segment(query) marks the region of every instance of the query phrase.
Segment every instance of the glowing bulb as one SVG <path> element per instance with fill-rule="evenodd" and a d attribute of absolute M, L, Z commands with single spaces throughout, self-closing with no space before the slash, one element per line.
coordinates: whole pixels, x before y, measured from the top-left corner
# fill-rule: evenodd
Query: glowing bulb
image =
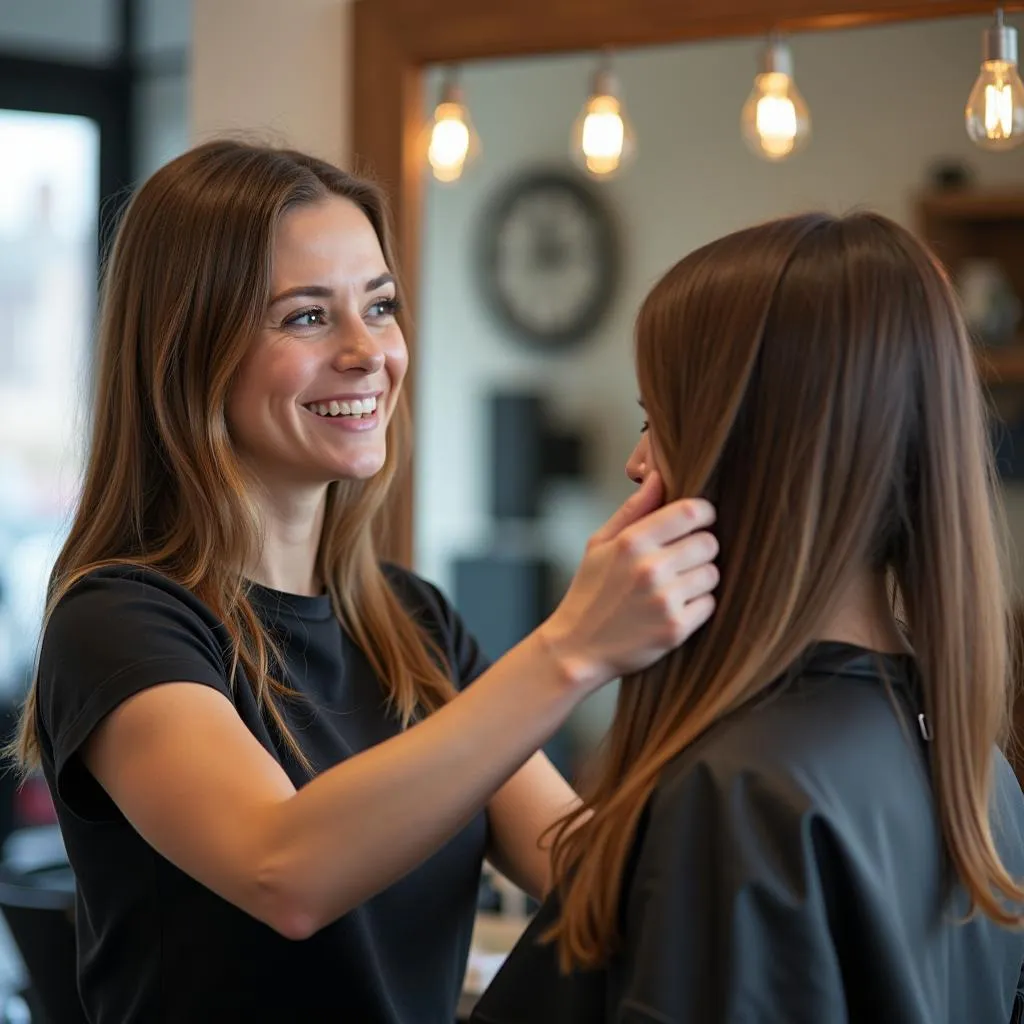
<path fill-rule="evenodd" d="M 479 144 L 466 107 L 462 101 L 461 91 L 451 76 L 443 88 L 441 99 L 434 111 L 433 117 L 428 126 L 429 134 L 426 145 L 426 157 L 435 179 L 444 183 L 454 182 L 460 178 L 467 164 L 479 150 Z"/>
<path fill-rule="evenodd" d="M 612 96 L 596 96 L 589 101 L 582 129 L 581 147 L 588 169 L 597 174 L 611 173 L 618 168 L 622 157 L 625 140 L 625 130 L 618 101 Z"/>
<path fill-rule="evenodd" d="M 972 141 L 981 148 L 997 151 L 1014 148 L 1024 140 L 1024 87 L 1017 67 L 1017 30 L 1004 24 L 1002 10 L 996 12 L 995 24 L 983 34 L 983 60 L 980 73 L 969 96 L 965 111 L 965 120 L 967 132 Z"/>
<path fill-rule="evenodd" d="M 810 136 L 810 119 L 808 109 L 793 81 L 791 56 L 787 47 L 778 40 L 772 39 L 762 56 L 763 71 L 756 76 L 753 89 L 744 106 L 741 116 L 741 126 L 744 139 L 756 154 L 770 161 L 782 160 L 798 150 Z"/>
<path fill-rule="evenodd" d="M 595 75 L 592 85 L 591 94 L 575 124 L 573 134 L 573 156 L 592 176 L 609 177 L 632 157 L 635 149 L 632 130 L 628 122 L 619 94 L 618 81 L 605 63 Z"/>
<path fill-rule="evenodd" d="M 428 152 L 428 159 L 436 179 L 443 182 L 450 182 L 458 179 L 462 174 L 469 152 L 470 134 L 461 105 L 452 103 L 440 103 L 435 111 Z"/>

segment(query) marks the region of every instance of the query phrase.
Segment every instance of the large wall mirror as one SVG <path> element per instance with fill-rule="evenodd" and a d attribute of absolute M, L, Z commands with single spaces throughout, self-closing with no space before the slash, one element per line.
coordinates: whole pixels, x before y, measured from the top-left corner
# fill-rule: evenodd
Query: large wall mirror
<path fill-rule="evenodd" d="M 357 155 L 398 161 L 400 231 L 416 282 L 415 475 L 406 513 L 412 565 L 444 586 L 492 654 L 499 654 L 533 625 L 564 585 L 589 535 L 630 491 L 623 467 L 641 426 L 632 368 L 632 323 L 639 301 L 666 267 L 703 242 L 752 222 L 813 207 L 839 213 L 866 205 L 926 234 L 954 270 L 988 344 L 984 364 L 1006 426 L 1001 446 L 1005 501 L 1017 551 L 1024 551 L 1024 477 L 1013 452 L 1024 453 L 1024 368 L 1015 346 L 1024 326 L 1024 147 L 994 154 L 975 147 L 965 132 L 964 106 L 979 71 L 982 34 L 992 21 L 991 9 L 932 3 L 929 9 L 953 8 L 955 17 L 889 21 L 894 5 L 872 17 L 825 18 L 788 36 L 795 80 L 811 114 L 811 139 L 791 158 L 772 163 L 756 156 L 742 138 L 740 115 L 761 59 L 769 22 L 748 19 L 736 36 L 617 48 L 610 56 L 637 144 L 634 160 L 608 181 L 589 178 L 571 158 L 574 126 L 601 58 L 599 49 L 459 61 L 458 83 L 479 140 L 479 151 L 456 182 L 438 182 L 424 162 L 420 132 L 450 80 L 452 61 L 425 61 L 394 86 L 393 107 L 405 129 L 403 145 L 391 151 L 356 109 Z M 575 721 L 556 753 L 570 774 L 607 723 L 609 692 Z M 476 56 L 456 33 L 453 56 Z M 1024 586 L 1024 561 L 1015 555 L 1010 570 Z"/>

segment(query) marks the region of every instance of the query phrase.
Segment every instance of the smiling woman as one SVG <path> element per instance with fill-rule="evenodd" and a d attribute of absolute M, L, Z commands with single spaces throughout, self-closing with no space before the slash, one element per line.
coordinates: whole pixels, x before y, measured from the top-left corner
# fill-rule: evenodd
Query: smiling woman
<path fill-rule="evenodd" d="M 408 365 L 384 199 L 376 187 L 301 153 L 214 141 L 185 154 L 155 174 L 132 200 L 120 227 L 104 285 L 93 426 L 84 485 L 70 533 L 53 570 L 37 675 L 23 719 L 18 753 L 24 766 L 41 765 L 55 802 L 77 882 L 80 990 L 89 1019 L 99 1024 L 169 1021 L 369 1021 L 391 1024 L 453 1020 L 468 950 L 483 856 L 537 897 L 549 884 L 549 859 L 539 837 L 577 798 L 538 750 L 582 699 L 615 677 L 654 663 L 709 619 L 717 577 L 711 505 L 699 500 L 662 504 L 662 486 L 654 474 L 596 535 L 562 604 L 536 632 L 491 666 L 440 591 L 412 573 L 378 561 L 373 537 L 397 465 L 407 453 L 407 413 L 402 388 Z"/>

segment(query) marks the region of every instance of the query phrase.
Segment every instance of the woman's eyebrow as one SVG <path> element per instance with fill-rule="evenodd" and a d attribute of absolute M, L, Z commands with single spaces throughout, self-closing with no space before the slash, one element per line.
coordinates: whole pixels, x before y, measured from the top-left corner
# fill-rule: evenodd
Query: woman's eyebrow
<path fill-rule="evenodd" d="M 334 297 L 335 291 L 326 285 L 304 284 L 285 289 L 272 298 L 269 305 L 273 306 L 284 300 L 301 296 L 305 297 L 330 299 Z M 366 292 L 370 292 L 390 284 L 394 285 L 396 281 L 394 275 L 389 272 L 385 272 L 368 280 L 363 287 Z"/>

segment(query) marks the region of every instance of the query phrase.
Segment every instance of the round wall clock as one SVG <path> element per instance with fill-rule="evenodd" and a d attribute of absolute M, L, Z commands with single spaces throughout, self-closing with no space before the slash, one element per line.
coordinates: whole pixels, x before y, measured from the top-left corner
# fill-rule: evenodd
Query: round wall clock
<path fill-rule="evenodd" d="M 551 350 L 568 346 L 583 340 L 598 325 L 614 296 L 618 273 L 618 252 L 613 222 L 607 209 L 584 179 L 570 172 L 542 170 L 517 177 L 502 190 L 485 216 L 482 224 L 480 269 L 483 289 L 492 310 L 514 336 L 532 345 Z"/>

